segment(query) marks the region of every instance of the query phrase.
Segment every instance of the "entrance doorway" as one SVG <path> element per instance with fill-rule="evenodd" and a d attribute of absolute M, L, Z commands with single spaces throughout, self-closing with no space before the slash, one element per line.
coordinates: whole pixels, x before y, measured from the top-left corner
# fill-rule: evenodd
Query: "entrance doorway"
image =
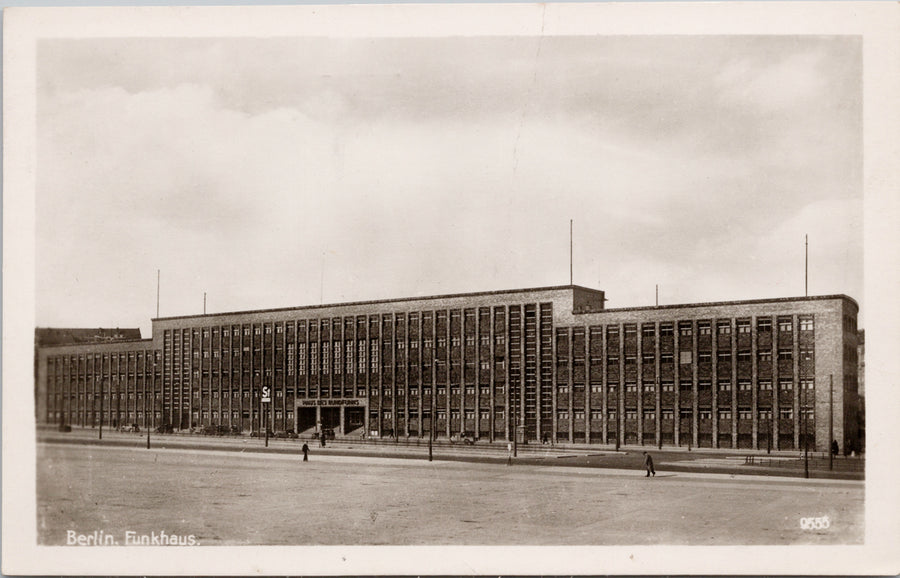
<path fill-rule="evenodd" d="M 345 410 L 345 424 L 344 431 L 347 435 L 353 432 L 353 431 L 364 427 L 365 407 L 347 407 Z"/>
<path fill-rule="evenodd" d="M 312 407 L 297 407 L 297 423 L 296 432 L 299 434 L 312 430 L 316 427 L 316 408 Z"/>

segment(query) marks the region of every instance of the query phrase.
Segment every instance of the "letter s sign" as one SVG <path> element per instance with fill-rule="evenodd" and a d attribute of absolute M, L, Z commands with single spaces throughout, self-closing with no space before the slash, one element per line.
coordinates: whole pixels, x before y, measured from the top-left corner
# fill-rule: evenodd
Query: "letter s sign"
<path fill-rule="evenodd" d="M 268 386 L 263 386 L 262 389 L 262 402 L 269 402 L 270 400 L 270 387 Z"/>

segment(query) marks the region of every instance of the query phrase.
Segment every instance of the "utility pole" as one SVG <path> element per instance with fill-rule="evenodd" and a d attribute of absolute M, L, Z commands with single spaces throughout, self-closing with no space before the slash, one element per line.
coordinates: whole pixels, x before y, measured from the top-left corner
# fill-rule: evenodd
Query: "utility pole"
<path fill-rule="evenodd" d="M 573 285 L 573 221 L 574 220 L 570 219 L 570 285 Z"/>
<path fill-rule="evenodd" d="M 207 295 L 205 291 L 203 294 L 203 314 L 206 315 L 206 297 Z"/>
<path fill-rule="evenodd" d="M 160 271 L 158 268 L 157 273 L 157 298 L 156 317 L 159 318 L 159 314 L 160 292 Z"/>
<path fill-rule="evenodd" d="M 805 235 L 805 296 L 808 296 L 808 235 Z"/>
<path fill-rule="evenodd" d="M 658 302 L 658 284 L 656 284 L 656 299 L 655 304 L 658 308 L 659 303 Z"/>

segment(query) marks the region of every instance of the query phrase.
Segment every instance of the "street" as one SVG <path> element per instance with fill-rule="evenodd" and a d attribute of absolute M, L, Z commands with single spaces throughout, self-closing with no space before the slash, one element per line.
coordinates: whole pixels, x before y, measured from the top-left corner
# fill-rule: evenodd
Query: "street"
<path fill-rule="evenodd" d="M 38 535 L 40 544 L 63 545 L 74 536 L 103 535 L 124 546 L 127 534 L 193 536 L 199 545 L 615 545 L 862 544 L 864 485 L 858 481 L 796 479 L 658 470 L 658 476 L 647 479 L 640 470 L 607 469 L 415 460 L 351 455 L 320 455 L 314 446 L 308 463 L 295 454 L 200 450 L 187 448 L 143 449 L 39 442 L 37 475 Z"/>

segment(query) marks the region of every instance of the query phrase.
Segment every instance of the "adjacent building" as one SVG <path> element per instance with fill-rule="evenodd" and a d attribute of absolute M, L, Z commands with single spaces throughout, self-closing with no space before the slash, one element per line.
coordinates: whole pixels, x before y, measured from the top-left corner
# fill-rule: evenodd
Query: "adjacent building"
<path fill-rule="evenodd" d="M 247 432 L 265 429 L 311 433 L 330 427 L 337 435 L 391 438 L 467 436 L 485 441 L 541 442 L 763 449 L 827 449 L 833 438 L 845 452 L 859 449 L 856 301 L 841 295 L 606 309 L 604 292 L 575 285 L 152 319 L 152 339 L 41 347 L 38 366 L 39 420 L 82 426 L 135 423 L 148 428 L 167 423 L 181 429 L 223 426 Z"/>

